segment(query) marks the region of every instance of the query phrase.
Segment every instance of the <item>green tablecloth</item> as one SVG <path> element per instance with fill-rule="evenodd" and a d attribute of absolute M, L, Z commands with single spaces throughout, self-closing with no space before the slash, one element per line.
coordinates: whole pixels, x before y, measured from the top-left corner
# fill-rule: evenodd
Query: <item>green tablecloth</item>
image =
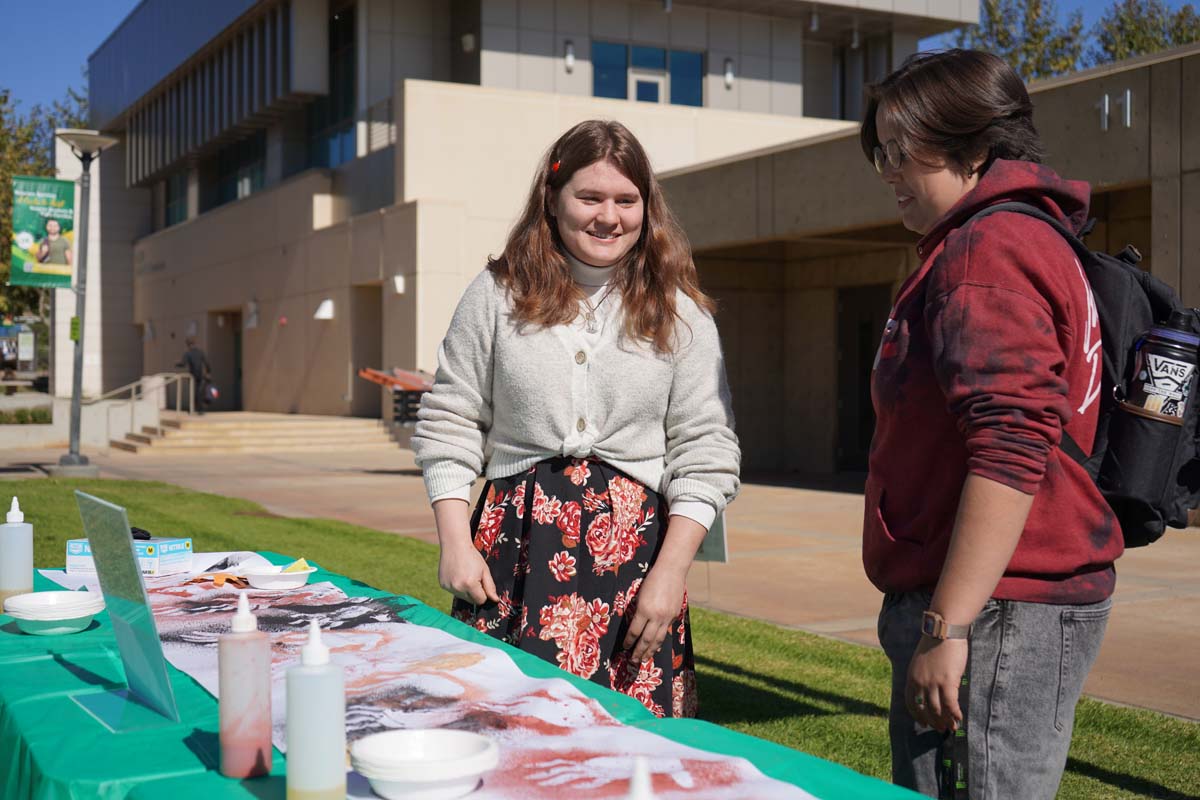
<path fill-rule="evenodd" d="M 271 776 L 243 781 L 224 778 L 217 771 L 218 701 L 190 677 L 171 666 L 169 670 L 182 723 L 142 731 L 110 733 L 70 698 L 74 695 L 124 687 L 124 675 L 107 615 L 102 613 L 90 630 L 66 637 L 23 636 L 11 619 L 0 614 L 0 783 L 6 799 L 71 800 L 258 798 L 285 798 L 285 757 L 276 751 Z M 563 672 L 555 666 L 506 645 L 412 598 L 386 593 L 340 575 L 322 570 L 312 575 L 312 582 L 329 581 L 350 596 L 393 598 L 404 620 L 444 630 L 459 638 L 505 650 L 528 676 L 567 679 L 625 724 L 648 730 L 683 744 L 748 759 L 769 776 L 800 786 L 819 798 L 916 798 L 914 794 L 803 753 L 697 720 L 658 720 L 635 700 Z M 37 574 L 34 589 L 41 591 L 59 587 Z M 291 558 L 264 552 L 274 563 L 287 563 Z"/>

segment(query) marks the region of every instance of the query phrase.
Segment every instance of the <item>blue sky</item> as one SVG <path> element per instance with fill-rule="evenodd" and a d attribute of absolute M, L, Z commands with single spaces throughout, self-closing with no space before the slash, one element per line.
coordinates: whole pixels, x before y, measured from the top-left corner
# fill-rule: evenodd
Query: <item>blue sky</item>
<path fill-rule="evenodd" d="M 48 103 L 62 96 L 67 86 L 82 86 L 81 72 L 88 58 L 137 4 L 136 0 L 0 0 L 0 16 L 9 32 L 18 32 L 8 36 L 0 50 L 0 87 L 8 88 L 24 110 L 36 103 Z M 1097 19 L 1111 0 L 1058 0 L 1060 12 L 1081 9 L 1088 26 Z M 1167 0 L 1172 7 L 1178 7 L 1183 0 Z M 203 0 L 174 0 L 178 2 L 203 2 Z M 53 59 L 46 59 L 47 52 L 53 52 Z"/>

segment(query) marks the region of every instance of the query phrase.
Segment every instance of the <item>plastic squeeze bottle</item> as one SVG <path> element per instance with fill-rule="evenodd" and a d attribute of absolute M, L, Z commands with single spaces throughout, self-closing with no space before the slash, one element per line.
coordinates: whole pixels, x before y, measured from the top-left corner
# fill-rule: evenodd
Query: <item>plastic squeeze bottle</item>
<path fill-rule="evenodd" d="M 300 664 L 288 669 L 286 676 L 287 700 L 287 800 L 343 800 L 346 796 L 346 749 L 344 676 L 342 667 L 330 662 L 329 649 L 322 643 L 319 625 L 315 619 L 310 622 L 308 643 L 302 648 Z"/>
<path fill-rule="evenodd" d="M 0 609 L 7 598 L 32 591 L 33 575 L 33 529 L 31 524 L 24 522 L 24 516 L 19 505 L 18 498 L 14 496 L 11 503 L 11 509 L 7 514 L 6 523 L 0 526 Z"/>
<path fill-rule="evenodd" d="M 240 592 L 237 611 L 232 622 L 232 632 L 220 636 L 218 642 L 219 672 L 219 718 L 220 772 L 227 777 L 243 778 L 265 775 L 270 772 L 272 764 L 271 659 L 269 636 L 257 629 L 257 620 L 250 611 L 247 596 Z"/>

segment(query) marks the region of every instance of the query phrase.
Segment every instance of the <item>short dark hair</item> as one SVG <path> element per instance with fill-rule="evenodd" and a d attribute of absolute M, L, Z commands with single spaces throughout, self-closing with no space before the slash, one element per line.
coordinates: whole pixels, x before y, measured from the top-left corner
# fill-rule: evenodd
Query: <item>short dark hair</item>
<path fill-rule="evenodd" d="M 943 159 L 955 171 L 967 177 L 974 172 L 974 164 L 982 159 L 978 172 L 984 173 L 996 158 L 1041 163 L 1045 152 L 1032 120 L 1033 106 L 1023 81 L 1004 60 L 992 54 L 976 50 L 954 49 L 914 54 L 884 80 L 866 87 L 867 105 L 860 135 L 861 147 L 868 160 L 873 162 L 873 149 L 880 144 L 876 128 L 876 113 L 880 110 L 897 134 L 897 142 L 908 156 L 927 164 L 929 159 Z"/>

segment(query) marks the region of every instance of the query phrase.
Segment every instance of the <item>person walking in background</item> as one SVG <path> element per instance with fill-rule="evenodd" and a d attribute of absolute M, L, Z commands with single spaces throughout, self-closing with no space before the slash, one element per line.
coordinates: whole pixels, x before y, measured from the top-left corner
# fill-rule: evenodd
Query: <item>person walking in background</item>
<path fill-rule="evenodd" d="M 565 132 L 539 164 L 527 203 L 503 251 L 465 291 L 440 349 L 435 385 L 423 398 L 412 446 L 433 505 L 440 544 L 439 582 L 454 595 L 453 614 L 479 629 L 587 679 L 626 693 L 660 716 L 695 716 L 697 700 L 685 577 L 709 526 L 738 491 L 740 455 L 711 301 L 701 292 L 687 241 L 667 206 L 641 144 L 618 122 L 588 121 Z M 469 487 L 484 469 L 488 480 L 472 519 L 468 520 Z"/>
<path fill-rule="evenodd" d="M 204 351 L 197 346 L 195 338 L 190 336 L 185 339 L 187 349 L 176 366 L 185 368 L 192 375 L 194 410 L 196 414 L 203 414 L 207 399 L 206 388 L 211 377 L 210 365 Z"/>
<path fill-rule="evenodd" d="M 877 633 L 894 669 L 889 723 L 894 781 L 936 798 L 962 776 L 942 772 L 945 757 L 965 771 L 971 800 L 1053 799 L 1066 762 L 1077 702 L 1105 631 L 1123 538 L 1115 516 L 1084 468 L 1057 447 L 1068 433 L 1086 454 L 1092 450 L 1098 415 L 1100 330 L 1090 287 L 1070 244 L 1047 223 L 1019 213 L 998 212 L 974 221 L 971 216 L 995 203 L 1016 200 L 1035 206 L 1078 233 L 1087 220 L 1090 190 L 1084 182 L 1064 180 L 1040 163 L 1043 155 L 1026 88 L 1005 61 L 983 52 L 954 50 L 914 56 L 869 91 L 861 148 L 893 192 L 904 227 L 919 234 L 920 265 L 899 290 L 876 357 L 871 390 L 878 419 L 866 488 L 863 555 L 867 576 L 885 593 Z M 966 744 L 950 733 L 962 726 Z"/>

